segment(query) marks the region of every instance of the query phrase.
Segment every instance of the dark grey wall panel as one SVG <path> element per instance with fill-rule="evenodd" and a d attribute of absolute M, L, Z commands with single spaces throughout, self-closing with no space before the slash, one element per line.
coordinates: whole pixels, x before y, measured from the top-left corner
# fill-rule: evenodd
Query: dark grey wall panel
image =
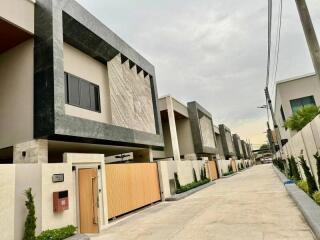
<path fill-rule="evenodd" d="M 157 90 L 155 78 L 155 71 L 153 66 L 133 49 L 74 0 L 38 0 L 36 4 L 35 13 L 35 48 L 34 52 L 35 64 L 35 79 L 34 83 L 35 95 L 35 112 L 34 123 L 35 127 L 34 132 L 35 138 L 54 138 L 54 135 L 73 137 L 79 139 L 93 139 L 114 142 L 120 142 L 127 145 L 140 145 L 155 147 L 163 147 L 163 143 L 162 130 L 157 100 Z M 124 55 L 150 75 L 151 81 L 154 111 L 157 134 L 150 134 L 130 129 L 118 127 L 75 117 L 65 115 L 65 95 L 64 72 L 63 45 L 64 40 L 70 44 L 101 62 L 105 63 L 119 53 Z"/>

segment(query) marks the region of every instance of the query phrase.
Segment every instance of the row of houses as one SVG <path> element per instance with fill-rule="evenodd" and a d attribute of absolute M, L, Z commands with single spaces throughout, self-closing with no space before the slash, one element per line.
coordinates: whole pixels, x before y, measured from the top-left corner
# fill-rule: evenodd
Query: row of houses
<path fill-rule="evenodd" d="M 37 232 L 73 224 L 83 233 L 96 233 L 107 227 L 110 219 L 158 201 L 164 200 L 175 194 L 177 178 L 182 186 L 193 181 L 200 178 L 203 171 L 213 180 L 224 174 L 230 165 L 235 172 L 239 166 L 252 164 L 251 146 L 224 125 L 214 126 L 211 114 L 197 102 L 182 103 L 170 96 L 158 98 L 155 70 L 154 66 L 74 0 L 3 0 L 0 9 L 0 201 L 0 229 L 3 239 L 22 239 L 24 220 L 27 213 L 24 204 L 25 199 L 23 193 L 27 188 L 31 187 L 35 197 Z"/>

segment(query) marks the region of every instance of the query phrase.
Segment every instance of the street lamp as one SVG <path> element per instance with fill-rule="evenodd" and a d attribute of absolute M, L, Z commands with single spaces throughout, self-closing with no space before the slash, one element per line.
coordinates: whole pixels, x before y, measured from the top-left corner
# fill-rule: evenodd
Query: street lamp
<path fill-rule="evenodd" d="M 267 105 L 265 104 L 261 106 L 256 107 L 258 108 L 265 109 L 267 108 Z"/>

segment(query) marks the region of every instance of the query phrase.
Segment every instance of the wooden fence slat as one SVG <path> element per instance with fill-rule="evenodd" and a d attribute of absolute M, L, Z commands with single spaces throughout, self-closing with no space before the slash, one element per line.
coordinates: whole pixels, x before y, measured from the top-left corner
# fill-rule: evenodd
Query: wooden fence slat
<path fill-rule="evenodd" d="M 108 219 L 115 217 L 160 200 L 161 199 L 158 175 L 157 164 L 155 163 L 131 163 L 129 164 L 106 164 L 106 179 L 107 191 L 108 213 Z"/>

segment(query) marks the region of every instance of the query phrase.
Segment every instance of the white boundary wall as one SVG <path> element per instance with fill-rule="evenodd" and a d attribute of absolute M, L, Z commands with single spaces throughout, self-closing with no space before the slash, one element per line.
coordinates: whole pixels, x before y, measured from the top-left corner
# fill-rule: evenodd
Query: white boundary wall
<path fill-rule="evenodd" d="M 318 115 L 312 122 L 305 126 L 302 130 L 298 132 L 285 144 L 283 148 L 284 150 L 284 154 L 283 158 L 286 158 L 292 156 L 296 158 L 297 164 L 299 160 L 298 158 L 302 153 L 306 161 L 310 168 L 317 182 L 317 172 L 316 161 L 313 156 L 316 152 L 320 150 L 320 115 Z M 303 171 L 299 163 L 298 165 L 301 173 L 304 178 Z M 280 154 L 278 151 L 277 155 L 279 158 Z"/>
<path fill-rule="evenodd" d="M 25 206 L 25 201 L 26 199 L 24 194 L 25 190 L 31 187 L 34 198 L 37 221 L 37 226 L 36 233 L 38 234 L 44 230 L 62 227 L 71 224 L 76 225 L 73 219 L 74 202 L 72 192 L 73 192 L 72 177 L 72 168 L 71 164 L 63 163 L 61 164 L 22 164 L 0 165 L 0 225 L 1 239 L 10 239 L 21 240 L 23 236 L 25 219 L 27 215 L 27 210 Z M 52 193 L 56 191 L 63 191 L 68 189 L 69 193 L 69 209 L 61 213 L 53 213 L 53 200 Z M 56 183 L 52 183 L 52 173 L 64 174 L 64 182 Z"/>
<path fill-rule="evenodd" d="M 174 161 L 170 158 L 165 160 L 157 161 L 158 165 L 159 177 L 162 194 L 162 200 L 171 196 L 169 180 L 174 179 L 174 175 L 175 171 L 178 175 L 178 178 L 181 185 L 185 185 L 194 181 L 193 173 L 193 169 L 195 170 L 198 181 L 200 178 L 201 168 L 205 167 L 207 177 L 209 176 L 207 167 L 206 166 L 206 160 L 192 160 Z"/>

